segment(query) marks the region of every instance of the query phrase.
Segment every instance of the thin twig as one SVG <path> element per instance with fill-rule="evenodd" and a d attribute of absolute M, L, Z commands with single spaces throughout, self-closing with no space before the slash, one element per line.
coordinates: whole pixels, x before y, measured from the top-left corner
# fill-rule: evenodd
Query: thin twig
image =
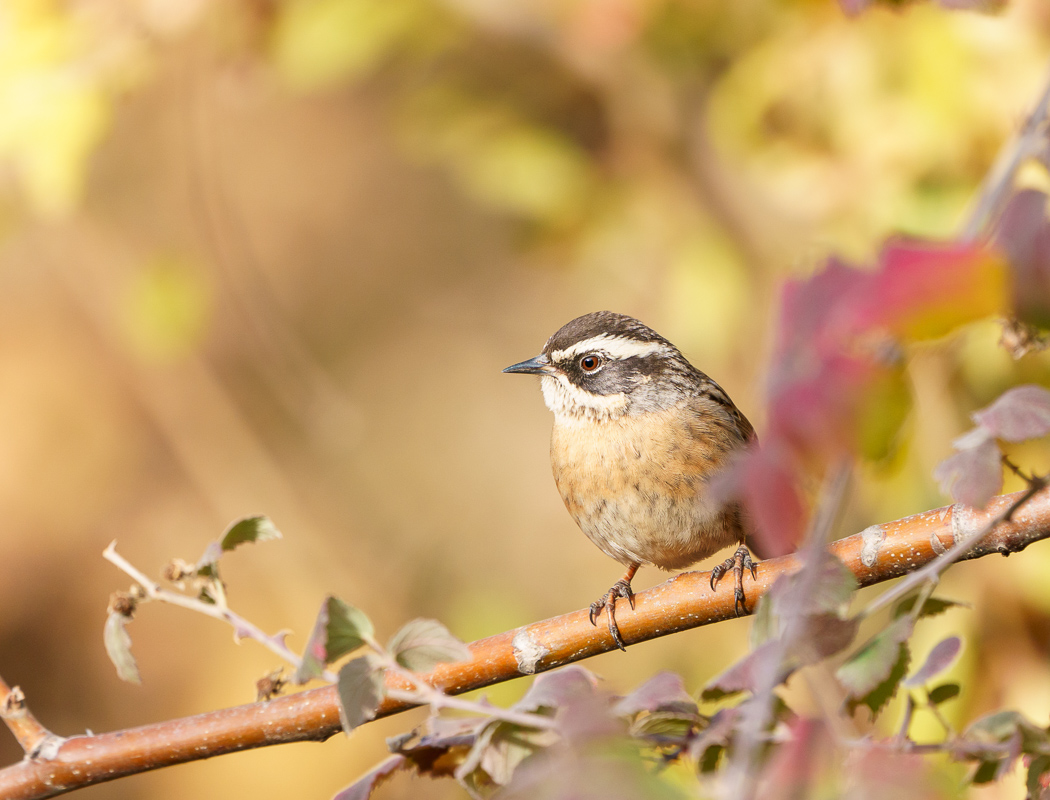
<path fill-rule="evenodd" d="M 248 638 L 260 643 L 285 660 L 298 670 L 302 663 L 302 658 L 283 644 L 283 636 L 270 636 L 257 626 L 224 605 L 211 604 L 162 588 L 115 551 L 115 540 L 104 551 L 103 556 L 127 574 L 141 586 L 149 599 L 170 603 L 227 623 L 232 626 L 238 639 Z M 406 704 L 431 706 L 435 710 L 442 708 L 455 709 L 539 729 L 552 729 L 555 725 L 549 717 L 507 710 L 462 699 L 454 699 L 404 668 L 372 637 L 366 637 L 366 642 L 387 670 L 403 679 L 414 688 L 410 691 L 389 688 L 387 695 Z M 326 668 L 320 677 L 332 684 L 338 683 L 338 676 Z"/>
<path fill-rule="evenodd" d="M 24 694 L 18 686 L 10 687 L 0 677 L 0 716 L 11 731 L 29 758 L 50 757 L 61 745 L 65 739 L 54 734 L 38 722 L 27 706 Z"/>
<path fill-rule="evenodd" d="M 1048 76 L 1040 97 L 1021 130 L 1010 144 L 1001 150 L 992 168 L 987 174 L 972 210 L 960 234 L 962 241 L 971 242 L 978 240 L 985 231 L 988 222 L 996 218 L 1012 187 L 1013 179 L 1019 166 L 1036 152 L 1040 140 L 1045 138 L 1046 133 L 1045 126 L 1050 108 L 1050 76 Z"/>
<path fill-rule="evenodd" d="M 127 574 L 142 587 L 149 599 L 167 603 L 181 607 L 227 623 L 233 627 L 236 640 L 248 638 L 259 643 L 298 669 L 302 666 L 302 658 L 284 644 L 284 633 L 279 633 L 272 636 L 223 604 L 212 604 L 165 589 L 149 578 L 116 552 L 114 539 L 103 553 L 103 557 Z M 322 677 L 332 683 L 336 682 L 338 676 L 326 670 Z"/>

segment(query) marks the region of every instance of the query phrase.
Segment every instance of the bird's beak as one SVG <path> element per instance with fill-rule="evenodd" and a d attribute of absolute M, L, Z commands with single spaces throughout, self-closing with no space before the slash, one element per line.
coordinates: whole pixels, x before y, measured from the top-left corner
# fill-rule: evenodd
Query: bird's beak
<path fill-rule="evenodd" d="M 547 375 L 553 374 L 555 370 L 551 364 L 549 359 L 544 353 L 535 357 L 519 363 L 509 366 L 501 371 L 505 373 L 517 373 Z"/>

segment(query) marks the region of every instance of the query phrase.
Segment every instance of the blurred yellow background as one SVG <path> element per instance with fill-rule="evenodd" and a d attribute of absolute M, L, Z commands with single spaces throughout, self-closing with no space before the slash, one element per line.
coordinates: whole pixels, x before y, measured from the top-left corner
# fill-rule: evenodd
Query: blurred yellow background
<path fill-rule="evenodd" d="M 213 622 L 169 607 L 145 606 L 129 628 L 144 685 L 121 684 L 101 647 L 107 597 L 129 581 L 100 557 L 108 543 L 152 576 L 173 556 L 193 560 L 234 519 L 259 512 L 272 517 L 286 539 L 238 551 L 223 562 L 232 607 L 270 631 L 291 627 L 299 649 L 326 592 L 365 609 L 385 636 L 414 616 L 436 616 L 467 641 L 587 605 L 621 573 L 584 538 L 561 506 L 547 460 L 550 419 L 534 381 L 499 374 L 502 367 L 536 354 L 549 334 L 576 315 L 604 308 L 634 315 L 656 328 L 725 387 L 762 433 L 763 374 L 781 281 L 814 270 L 829 253 L 869 262 L 889 233 L 950 237 L 983 176 L 1036 97 L 1050 61 L 1050 4 L 1016 0 L 996 15 L 949 12 L 929 3 L 847 19 L 831 0 L 196 0 L 4 1 L 0 6 L 0 495 L 0 676 L 22 687 L 41 722 L 60 734 L 115 729 L 247 702 L 276 659 Z M 958 723 L 997 706 L 1017 707 L 1044 725 L 1050 712 L 1050 545 L 1008 560 L 987 559 L 953 568 L 941 593 L 974 605 L 920 626 L 916 659 L 949 630 L 966 636 L 963 697 L 946 708 Z M 946 503 L 929 475 L 974 410 L 1017 381 L 1050 383 L 1050 360 L 1044 354 L 1014 364 L 997 346 L 992 322 L 915 355 L 910 368 L 917 407 L 892 463 L 863 467 L 842 533 Z M 384 738 L 416 724 L 419 713 L 382 721 L 326 743 L 283 746 L 165 770 L 86 790 L 86 798 L 327 797 L 385 755 Z M 623 692 L 660 669 L 680 670 L 692 691 L 745 651 L 748 622 L 739 620 L 604 656 L 587 664 Z M 377 797 L 462 797 L 457 786 L 397 776 Z M 1045 446 L 1016 453 L 1028 467 L 1050 469 Z M 12 738 L 0 734 L 0 764 L 22 757 Z M 1019 777 L 975 796 L 1018 796 Z M 521 681 L 488 692 L 505 703 L 527 688 Z M 647 567 L 635 583 L 640 590 L 668 577 Z M 1023 180 L 1046 186 L 1046 174 L 1030 169 Z"/>

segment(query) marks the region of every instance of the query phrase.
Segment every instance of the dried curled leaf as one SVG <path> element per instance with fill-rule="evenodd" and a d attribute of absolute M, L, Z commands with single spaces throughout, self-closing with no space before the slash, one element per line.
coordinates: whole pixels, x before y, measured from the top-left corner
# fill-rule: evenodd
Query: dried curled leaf
<path fill-rule="evenodd" d="M 141 679 L 137 664 L 131 652 L 131 640 L 126 630 L 126 625 L 129 620 L 127 616 L 117 612 L 112 612 L 108 615 L 104 630 L 104 642 L 106 651 L 116 670 L 119 677 L 123 680 L 137 684 L 141 684 Z"/>

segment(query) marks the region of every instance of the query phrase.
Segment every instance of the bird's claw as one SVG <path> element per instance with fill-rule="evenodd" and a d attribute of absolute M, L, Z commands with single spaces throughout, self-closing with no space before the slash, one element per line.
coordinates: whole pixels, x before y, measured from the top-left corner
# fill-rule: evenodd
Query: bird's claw
<path fill-rule="evenodd" d="M 753 580 L 757 580 L 757 566 L 746 546 L 741 545 L 732 556 L 712 569 L 710 583 L 712 590 L 716 589 L 717 584 L 725 574 L 731 570 L 735 573 L 736 583 L 734 590 L 734 612 L 737 617 L 747 613 L 746 598 L 743 588 L 743 574 L 745 570 L 750 571 Z"/>
<path fill-rule="evenodd" d="M 589 618 L 592 625 L 597 625 L 597 618 L 603 608 L 607 608 L 608 625 L 611 636 L 619 649 L 626 651 L 625 644 L 615 619 L 615 604 L 618 597 L 624 598 L 628 600 L 633 610 L 635 606 L 634 594 L 629 581 L 625 579 L 621 579 L 612 586 L 609 591 L 590 606 Z"/>

